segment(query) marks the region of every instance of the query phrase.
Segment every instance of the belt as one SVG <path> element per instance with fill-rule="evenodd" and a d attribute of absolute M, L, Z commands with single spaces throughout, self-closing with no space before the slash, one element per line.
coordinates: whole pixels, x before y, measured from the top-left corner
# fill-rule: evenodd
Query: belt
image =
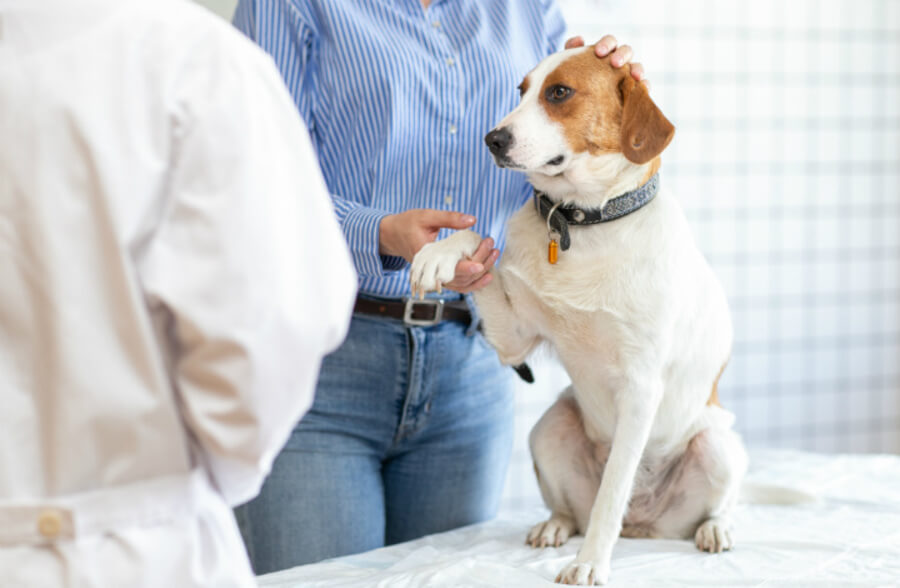
<path fill-rule="evenodd" d="M 193 515 L 197 505 L 212 494 L 204 472 L 198 469 L 192 472 L 161 477 L 73 494 L 15 503 L 0 501 L 0 545 L 39 544 L 68 539 L 138 525 L 151 525 L 184 518 Z"/>
<path fill-rule="evenodd" d="M 472 318 L 467 305 L 463 300 L 446 301 L 441 299 L 433 299 L 417 300 L 408 298 L 401 301 L 381 300 L 375 300 L 358 297 L 354 307 L 354 313 L 400 319 L 406 324 L 412 326 L 431 326 L 447 320 L 460 322 L 467 326 L 471 324 Z"/>
<path fill-rule="evenodd" d="M 451 320 L 461 322 L 467 326 L 471 324 L 472 318 L 467 305 L 464 300 L 446 301 L 439 299 L 428 299 L 421 301 L 407 298 L 402 301 L 374 300 L 357 297 L 354 309 L 354 313 L 401 319 L 405 324 L 413 326 L 429 326 L 434 325 L 444 320 Z M 518 375 L 527 383 L 534 383 L 534 378 L 530 368 L 525 362 L 516 366 L 512 366 Z"/>

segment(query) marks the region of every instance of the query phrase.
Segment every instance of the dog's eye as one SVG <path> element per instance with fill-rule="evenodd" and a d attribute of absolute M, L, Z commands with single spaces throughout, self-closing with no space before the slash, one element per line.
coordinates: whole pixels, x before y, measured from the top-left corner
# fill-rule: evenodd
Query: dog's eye
<path fill-rule="evenodd" d="M 568 99 L 575 92 L 572 89 L 561 85 L 553 85 L 547 89 L 546 94 L 547 100 L 552 103 L 561 103 Z"/>

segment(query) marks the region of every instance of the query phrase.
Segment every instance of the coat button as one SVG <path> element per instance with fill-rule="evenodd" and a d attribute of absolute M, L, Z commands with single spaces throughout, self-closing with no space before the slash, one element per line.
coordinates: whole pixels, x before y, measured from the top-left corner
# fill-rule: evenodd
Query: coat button
<path fill-rule="evenodd" d="M 49 509 L 42 512 L 39 516 L 37 525 L 39 533 L 46 538 L 53 539 L 59 536 L 62 528 L 62 519 L 59 511 L 53 509 Z"/>

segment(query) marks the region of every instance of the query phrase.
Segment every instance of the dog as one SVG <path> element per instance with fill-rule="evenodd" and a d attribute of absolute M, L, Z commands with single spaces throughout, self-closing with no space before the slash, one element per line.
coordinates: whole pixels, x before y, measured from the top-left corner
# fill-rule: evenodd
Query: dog
<path fill-rule="evenodd" d="M 732 325 L 724 291 L 695 243 L 679 203 L 659 185 L 660 155 L 674 136 L 674 128 L 651 99 L 645 86 L 631 77 L 628 66 L 616 69 L 589 47 L 564 50 L 543 60 L 521 82 L 521 103 L 485 137 L 497 165 L 524 172 L 535 189 L 535 203 L 523 206 L 508 222 L 507 246 L 489 284 L 474 294 L 485 336 L 504 364 L 519 366 L 540 343 L 550 344 L 573 381 L 533 428 L 529 440 L 540 491 L 552 515 L 529 532 L 526 542 L 534 547 L 559 546 L 575 533 L 586 537 L 574 560 L 561 571 L 556 582 L 588 586 L 608 582 L 612 549 L 618 537 L 692 538 L 702 551 L 718 552 L 732 548 L 729 517 L 747 467 L 747 456 L 739 437 L 731 428 L 735 417 L 718 403 L 717 384 L 732 351 Z M 413 294 L 436 290 L 453 278 L 456 262 L 473 254 L 482 237 L 466 230 L 422 247 L 410 267 Z"/>

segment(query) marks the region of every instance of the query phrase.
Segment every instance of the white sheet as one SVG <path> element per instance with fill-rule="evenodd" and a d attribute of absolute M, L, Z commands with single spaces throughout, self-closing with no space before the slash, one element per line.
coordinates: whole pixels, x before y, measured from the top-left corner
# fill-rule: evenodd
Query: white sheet
<path fill-rule="evenodd" d="M 900 587 L 900 456 L 826 455 L 772 451 L 752 453 L 748 482 L 794 488 L 816 494 L 818 502 L 797 506 L 741 505 L 735 514 L 735 550 L 719 555 L 701 554 L 690 541 L 619 539 L 614 551 L 609 587 L 658 588 L 681 586 L 850 587 Z M 273 588 L 316 587 L 374 587 L 397 588 L 428 586 L 461 588 L 505 586 L 524 588 L 553 586 L 555 575 L 575 554 L 583 539 L 577 536 L 560 548 L 533 549 L 523 544 L 528 528 L 548 514 L 542 509 L 527 512 L 505 513 L 496 520 L 397 545 L 259 577 L 260 586 Z"/>

